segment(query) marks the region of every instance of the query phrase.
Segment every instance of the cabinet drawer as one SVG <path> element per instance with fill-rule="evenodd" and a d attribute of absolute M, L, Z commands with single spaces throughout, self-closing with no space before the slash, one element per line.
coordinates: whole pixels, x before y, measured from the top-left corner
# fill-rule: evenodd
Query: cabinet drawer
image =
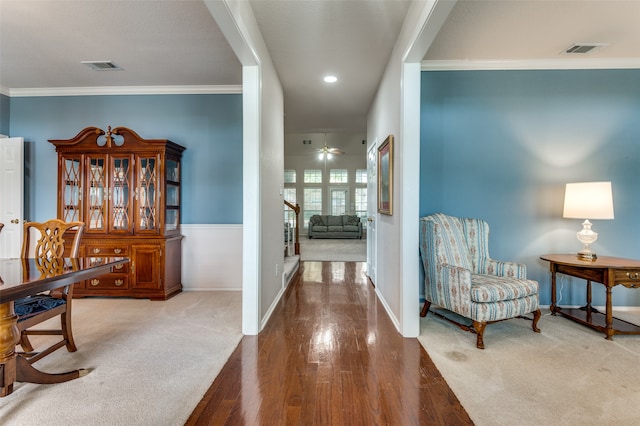
<path fill-rule="evenodd" d="M 129 274 L 129 263 L 124 264 L 120 264 L 115 266 L 110 269 L 112 270 L 106 274 Z M 93 265 L 97 265 L 104 264 L 105 260 L 110 259 L 107 257 L 89 257 L 89 262 Z M 120 260 L 125 257 L 113 257 L 112 259 Z"/>
<path fill-rule="evenodd" d="M 88 289 L 129 289 L 129 281 L 128 276 L 120 276 L 116 277 L 108 276 L 102 276 L 102 277 L 90 280 L 87 280 L 86 287 Z"/>
<path fill-rule="evenodd" d="M 640 288 L 640 269 L 633 270 L 615 270 L 615 282 L 623 285 L 627 287 L 636 288 Z"/>
<path fill-rule="evenodd" d="M 129 252 L 129 246 L 127 245 L 106 246 L 88 245 L 86 247 L 86 256 L 128 256 Z"/>

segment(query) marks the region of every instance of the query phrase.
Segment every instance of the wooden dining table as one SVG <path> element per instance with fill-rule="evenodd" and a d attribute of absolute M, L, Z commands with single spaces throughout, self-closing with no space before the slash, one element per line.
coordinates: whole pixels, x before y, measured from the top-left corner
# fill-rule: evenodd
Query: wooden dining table
<path fill-rule="evenodd" d="M 31 365 L 25 357 L 17 353 L 15 349 L 20 339 L 20 333 L 17 326 L 17 317 L 14 311 L 14 301 L 38 293 L 63 287 L 85 280 L 96 278 L 109 272 L 116 266 L 129 262 L 129 258 L 55 258 L 51 259 L 39 258 L 0 258 L 0 398 L 13 393 L 13 386 L 16 381 L 43 384 L 50 384 L 68 381 L 85 375 L 87 370 L 81 369 L 55 374 L 42 372 Z"/>

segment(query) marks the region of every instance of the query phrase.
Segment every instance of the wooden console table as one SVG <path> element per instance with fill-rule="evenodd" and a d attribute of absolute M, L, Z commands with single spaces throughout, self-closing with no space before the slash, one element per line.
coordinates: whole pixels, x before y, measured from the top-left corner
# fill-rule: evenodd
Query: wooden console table
<path fill-rule="evenodd" d="M 552 289 L 551 290 L 551 304 L 550 308 L 553 315 L 559 313 L 565 317 L 604 333 L 607 340 L 613 340 L 613 334 L 640 334 L 640 326 L 614 317 L 612 313 L 612 288 L 619 285 L 629 288 L 640 288 L 640 261 L 636 260 L 602 256 L 593 261 L 580 260 L 573 254 L 547 254 L 539 257 L 550 263 Z M 587 287 L 586 306 L 580 309 L 562 308 L 556 305 L 556 273 L 568 275 L 587 280 Z M 591 307 L 591 281 L 603 284 L 606 289 L 606 306 L 605 315 Z"/>

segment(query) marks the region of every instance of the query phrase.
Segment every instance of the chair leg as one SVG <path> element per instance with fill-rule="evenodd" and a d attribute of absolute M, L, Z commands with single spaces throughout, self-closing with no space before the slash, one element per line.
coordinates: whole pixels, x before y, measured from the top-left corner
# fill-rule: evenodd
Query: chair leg
<path fill-rule="evenodd" d="M 422 317 L 426 317 L 427 314 L 431 304 L 431 302 L 426 300 L 421 311 L 420 316 Z"/>
<path fill-rule="evenodd" d="M 23 352 L 33 352 L 34 348 L 30 341 L 28 337 L 25 333 L 21 333 L 20 342 L 21 343 L 19 343 L 22 348 Z"/>
<path fill-rule="evenodd" d="M 69 311 L 65 313 L 61 314 L 61 319 L 62 335 L 66 342 L 66 347 L 69 352 L 73 352 L 78 351 L 73 338 L 72 331 L 71 316 Z"/>
<path fill-rule="evenodd" d="M 487 322 L 483 322 L 473 321 L 473 326 L 476 332 L 477 336 L 477 343 L 476 345 L 478 349 L 484 349 L 483 335 Z"/>
<path fill-rule="evenodd" d="M 539 333 L 541 332 L 537 325 L 538 322 L 541 317 L 541 313 L 540 309 L 537 309 L 537 310 L 533 312 L 534 317 L 533 318 L 532 328 L 534 332 Z"/>

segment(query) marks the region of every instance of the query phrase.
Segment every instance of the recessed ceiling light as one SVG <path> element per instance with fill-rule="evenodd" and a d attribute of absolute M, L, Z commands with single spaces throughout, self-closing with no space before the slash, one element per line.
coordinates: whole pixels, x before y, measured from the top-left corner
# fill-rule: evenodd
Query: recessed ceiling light
<path fill-rule="evenodd" d="M 328 83 L 333 83 L 337 82 L 337 77 L 332 75 L 329 75 L 324 77 L 324 81 Z"/>

